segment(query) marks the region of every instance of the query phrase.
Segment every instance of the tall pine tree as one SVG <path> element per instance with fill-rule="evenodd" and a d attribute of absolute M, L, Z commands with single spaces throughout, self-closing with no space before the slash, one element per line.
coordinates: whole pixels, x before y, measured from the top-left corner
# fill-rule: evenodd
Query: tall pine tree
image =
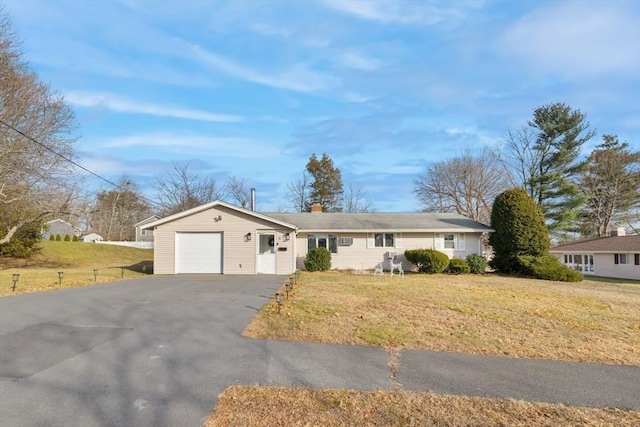
<path fill-rule="evenodd" d="M 315 153 L 310 158 L 306 167 L 307 171 L 311 176 L 313 181 L 310 185 L 310 189 L 309 200 L 306 204 L 306 209 L 310 212 L 311 205 L 316 203 L 321 205 L 324 212 L 341 212 L 343 203 L 343 186 L 342 182 L 341 171 L 333 165 L 333 161 L 325 152 L 319 161 Z"/>
<path fill-rule="evenodd" d="M 529 125 L 537 135 L 533 149 L 537 158 L 537 167 L 528 185 L 532 190 L 532 196 L 545 215 L 550 232 L 560 240 L 565 239 L 568 233 L 577 231 L 579 209 L 586 201 L 578 185 L 579 177 L 583 164 L 577 160 L 583 144 L 593 137 L 594 131 L 589 130 L 589 125 L 584 114 L 578 110 L 575 110 L 563 103 L 556 103 L 537 108 Z"/>

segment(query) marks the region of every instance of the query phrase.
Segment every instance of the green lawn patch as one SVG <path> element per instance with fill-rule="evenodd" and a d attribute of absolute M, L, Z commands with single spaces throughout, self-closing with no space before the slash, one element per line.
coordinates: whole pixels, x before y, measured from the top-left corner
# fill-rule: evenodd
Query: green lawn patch
<path fill-rule="evenodd" d="M 133 248 L 121 246 L 90 243 L 55 241 L 42 241 L 42 251 L 28 259 L 0 258 L 0 296 L 29 292 L 90 285 L 96 283 L 103 283 L 143 276 L 152 273 L 153 263 L 153 250 Z M 15 293 L 12 289 L 13 284 L 13 274 L 20 274 Z M 63 272 L 62 280 L 59 279 L 58 272 Z M 97 269 L 96 276 L 93 269 Z"/>

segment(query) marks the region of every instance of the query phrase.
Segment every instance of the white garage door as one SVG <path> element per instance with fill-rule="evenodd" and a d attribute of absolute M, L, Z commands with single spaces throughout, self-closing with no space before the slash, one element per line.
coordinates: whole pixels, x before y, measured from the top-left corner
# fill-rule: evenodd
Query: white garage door
<path fill-rule="evenodd" d="M 222 245 L 222 233 L 183 233 L 176 233 L 176 273 L 221 273 Z"/>

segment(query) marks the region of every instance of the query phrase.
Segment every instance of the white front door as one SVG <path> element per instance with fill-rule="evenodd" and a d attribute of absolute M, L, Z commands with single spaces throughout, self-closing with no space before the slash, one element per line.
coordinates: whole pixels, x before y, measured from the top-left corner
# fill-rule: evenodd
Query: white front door
<path fill-rule="evenodd" d="M 257 261 L 257 273 L 262 274 L 276 274 L 276 262 L 275 239 L 275 234 L 259 234 Z"/>

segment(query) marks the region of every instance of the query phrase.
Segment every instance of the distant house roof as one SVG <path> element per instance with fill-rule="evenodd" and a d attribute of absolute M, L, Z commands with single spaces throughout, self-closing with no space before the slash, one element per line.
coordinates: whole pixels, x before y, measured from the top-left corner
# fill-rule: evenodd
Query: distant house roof
<path fill-rule="evenodd" d="M 640 252 L 640 235 L 634 235 L 632 236 L 618 236 L 582 239 L 574 242 L 555 246 L 550 249 L 551 253 L 572 252 L 597 252 L 606 253 L 629 252 Z"/>
<path fill-rule="evenodd" d="M 489 232 L 493 231 L 490 227 L 455 213 L 426 213 L 422 212 L 388 213 L 332 213 L 307 212 L 303 213 L 265 213 L 265 215 L 296 225 L 300 231 L 311 232 L 327 232 L 331 231 L 356 232 L 390 231 L 401 232 L 415 232 L 419 231 L 438 232 Z"/>

